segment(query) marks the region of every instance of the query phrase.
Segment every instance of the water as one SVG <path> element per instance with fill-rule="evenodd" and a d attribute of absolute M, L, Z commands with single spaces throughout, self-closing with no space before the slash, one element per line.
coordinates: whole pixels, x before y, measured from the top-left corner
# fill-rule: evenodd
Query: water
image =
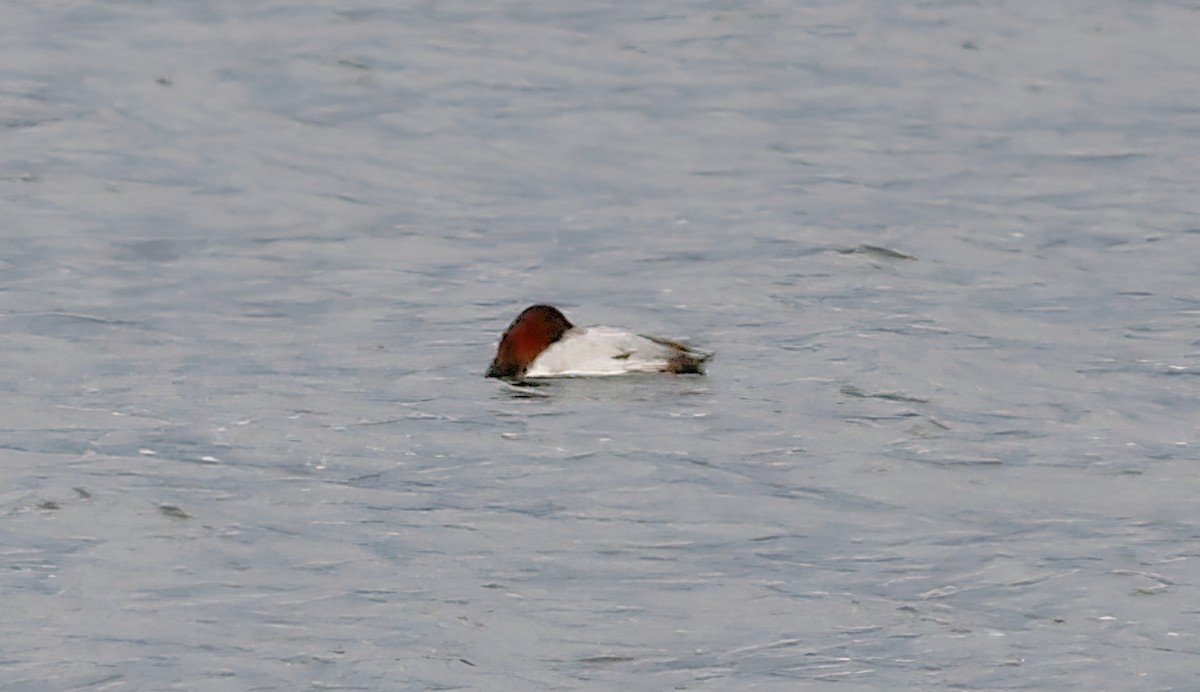
<path fill-rule="evenodd" d="M 546 2 L 396 4 L 13 2 L 0 8 L 9 39 L 0 44 L 0 188 L 5 216 L 0 271 L 3 411 L 0 415 L 0 685 L 7 689 L 655 689 L 1194 689 L 1200 681 L 1198 432 L 1200 428 L 1200 218 L 1200 102 L 1194 85 L 1200 10 L 1193 2 L 660 3 L 570 6 Z M 529 390 L 481 378 L 501 329 L 528 303 L 553 301 L 576 323 L 633 327 L 716 351 L 709 376 L 562 382 Z"/>

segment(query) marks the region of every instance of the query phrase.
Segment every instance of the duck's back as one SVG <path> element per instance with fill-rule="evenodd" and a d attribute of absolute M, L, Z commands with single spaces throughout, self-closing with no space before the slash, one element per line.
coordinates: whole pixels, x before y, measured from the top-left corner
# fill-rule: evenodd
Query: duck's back
<path fill-rule="evenodd" d="M 526 377 L 581 376 L 599 376 L 643 372 L 660 372 L 677 371 L 674 366 L 683 358 L 695 358 L 697 365 L 704 358 L 670 342 L 661 342 L 623 330 L 609 327 L 576 328 L 570 330 L 559 340 L 548 347 L 535 359 L 526 373 Z"/>

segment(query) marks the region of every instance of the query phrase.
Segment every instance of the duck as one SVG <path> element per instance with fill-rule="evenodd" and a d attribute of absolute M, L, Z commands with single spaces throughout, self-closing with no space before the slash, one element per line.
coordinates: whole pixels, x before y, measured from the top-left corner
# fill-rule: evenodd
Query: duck
<path fill-rule="evenodd" d="M 610 376 L 638 373 L 704 374 L 702 366 L 712 356 L 673 341 L 641 335 L 618 328 L 600 326 L 576 327 L 558 308 L 545 304 L 537 304 L 527 308 L 518 315 L 502 335 L 494 357 L 486 373 L 486 377 L 517 380 L 532 378 Z"/>

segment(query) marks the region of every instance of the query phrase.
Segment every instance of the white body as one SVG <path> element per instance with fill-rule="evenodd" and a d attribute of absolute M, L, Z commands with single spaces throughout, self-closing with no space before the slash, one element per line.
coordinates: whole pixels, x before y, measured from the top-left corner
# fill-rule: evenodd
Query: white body
<path fill-rule="evenodd" d="M 648 338 L 616 328 L 598 326 L 585 328 L 575 327 L 565 332 L 561 339 L 543 350 L 531 363 L 525 374 L 526 378 L 537 378 L 563 376 L 595 376 L 616 375 L 640 372 L 660 372 L 667 368 L 672 358 L 680 357 L 681 351 Z"/>

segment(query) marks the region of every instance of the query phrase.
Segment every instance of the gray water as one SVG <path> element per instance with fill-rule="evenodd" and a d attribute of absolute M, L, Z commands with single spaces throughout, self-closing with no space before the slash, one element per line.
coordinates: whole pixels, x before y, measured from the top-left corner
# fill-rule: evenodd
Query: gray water
<path fill-rule="evenodd" d="M 551 2 L 23 1 L 0 4 L 0 344 L 0 594 L 0 687 L 6 690 L 562 690 L 1027 689 L 1192 690 L 1200 686 L 1200 5 L 1192 1 L 555 3 Z M 708 376 L 562 381 L 525 389 L 481 377 L 500 332 L 525 305 L 554 302 L 576 323 L 624 326 L 715 351 Z"/>

